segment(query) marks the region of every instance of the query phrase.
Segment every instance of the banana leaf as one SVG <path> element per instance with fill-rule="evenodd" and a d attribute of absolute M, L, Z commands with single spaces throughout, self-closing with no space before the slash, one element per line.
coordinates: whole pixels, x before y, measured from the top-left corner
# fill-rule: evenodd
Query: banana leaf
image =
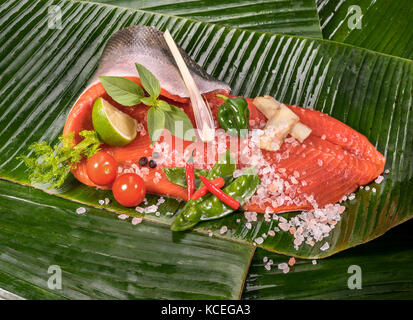
<path fill-rule="evenodd" d="M 412 229 L 413 223 L 409 221 L 391 231 L 379 239 L 367 244 L 336 255 L 327 259 L 318 260 L 315 264 L 308 260 L 297 259 L 296 264 L 291 268 L 289 273 L 285 274 L 277 268 L 277 264 L 289 262 L 287 257 L 273 254 L 261 249 L 256 250 L 246 282 L 242 299 L 336 299 L 341 300 L 346 299 L 377 299 L 384 300 L 413 299 L 413 249 L 410 245 L 413 241 Z M 264 269 L 270 258 L 274 263 L 270 270 Z M 359 282 L 354 278 L 359 271 Z"/>
<path fill-rule="evenodd" d="M 77 215 L 76 210 L 80 207 L 77 203 L 56 197 L 50 196 L 39 190 L 6 181 L 0 179 L 0 287 L 4 298 L 13 299 L 20 297 L 28 299 L 236 299 L 240 297 L 244 281 L 254 249 L 248 245 L 195 233 L 173 234 L 166 225 L 147 222 L 133 225 L 130 218 L 121 221 L 117 216 L 95 208 L 85 207 L 86 213 Z M 50 266 L 58 266 L 61 271 L 61 288 L 49 287 L 49 279 L 54 273 Z"/>
<path fill-rule="evenodd" d="M 413 15 L 413 8 L 411 0 L 388 1 L 382 0 L 375 1 L 371 0 L 344 0 L 340 1 L 332 0 L 317 0 L 317 5 L 324 39 L 327 39 L 346 43 L 384 53 L 409 59 L 413 59 L 413 22 L 411 18 Z"/>
<path fill-rule="evenodd" d="M 210 0 L 206 1 L 200 0 L 179 0 L 177 1 L 169 0 L 95 0 L 93 2 L 105 3 L 123 7 L 132 8 L 179 16 L 187 18 L 251 30 L 290 34 L 320 38 L 322 38 L 316 4 L 314 0 L 260 0 L 256 1 L 244 0 Z"/>
<path fill-rule="evenodd" d="M 234 93 L 249 96 L 269 94 L 284 102 L 321 110 L 346 123 L 365 135 L 386 156 L 389 173 L 381 185 L 371 184 L 378 192 L 364 190 L 357 192 L 356 199 L 344 203 L 347 208 L 342 220 L 325 240 L 330 244 L 329 250 L 321 251 L 322 242 L 313 247 L 302 245 L 298 251 L 293 247 L 293 236 L 285 232 L 279 232 L 273 237 L 268 237 L 258 246 L 275 252 L 307 258 L 324 257 L 371 240 L 412 217 L 413 134 L 413 116 L 411 111 L 413 67 L 410 61 L 330 41 L 241 30 L 165 15 L 84 2 L 64 1 L 18 1 L 10 0 L 3 3 L 0 13 L 1 38 L 0 69 L 2 76 L 0 84 L 0 152 L 0 176 L 5 179 L 30 185 L 25 167 L 16 157 L 25 153 L 31 143 L 41 140 L 55 141 L 61 131 L 70 108 L 93 74 L 105 42 L 113 32 L 125 26 L 138 24 L 153 25 L 163 30 L 170 29 L 180 45 L 213 76 L 230 84 Z M 218 236 L 252 245 L 255 239 L 276 226 L 277 221 L 265 222 L 261 214 L 249 230 L 241 213 L 235 213 L 225 218 L 201 224 L 195 231 L 207 234 L 210 230 Z M 110 192 L 87 187 L 71 180 L 66 191 L 57 196 L 98 207 L 98 199 L 111 198 Z M 173 218 L 161 206 L 159 214 L 146 212 L 144 219 L 148 221 L 170 224 Z M 50 21 L 49 11 L 50 5 L 58 5 L 62 14 L 60 29 L 47 27 Z M 121 207 L 113 201 L 105 209 L 131 215 L 139 215 L 136 211 Z M 178 210 L 181 204 L 169 198 L 167 203 Z M 150 205 L 157 201 L 157 196 L 150 196 Z M 225 234 L 219 233 L 223 225 L 229 229 Z M 290 218 L 298 213 L 288 213 L 283 215 Z"/>

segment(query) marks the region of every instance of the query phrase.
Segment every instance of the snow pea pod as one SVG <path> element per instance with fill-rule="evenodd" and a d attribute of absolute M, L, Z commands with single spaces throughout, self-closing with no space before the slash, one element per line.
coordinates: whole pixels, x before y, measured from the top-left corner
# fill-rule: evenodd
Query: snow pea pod
<path fill-rule="evenodd" d="M 186 230 L 194 226 L 201 221 L 216 219 L 226 216 L 234 211 L 232 208 L 221 201 L 215 196 L 212 195 L 202 201 L 196 203 L 194 202 L 190 205 L 184 207 L 171 226 L 172 231 L 181 231 Z M 260 183 L 260 180 L 253 167 L 251 167 L 243 171 L 243 174 L 236 179 L 222 190 L 227 194 L 238 201 L 243 205 L 255 193 L 257 188 Z M 190 217 L 192 219 L 187 219 L 186 217 Z"/>
<path fill-rule="evenodd" d="M 217 94 L 216 96 L 225 100 L 224 104 L 221 105 L 218 110 L 217 116 L 220 127 L 227 131 L 229 135 L 244 137 L 248 131 L 249 125 L 249 110 L 247 101 L 241 97 L 229 98 L 223 95 Z"/>
<path fill-rule="evenodd" d="M 171 226 L 171 230 L 176 231 L 180 231 L 185 230 L 190 228 L 198 223 L 200 219 L 200 215 L 196 212 L 189 209 L 199 203 L 213 196 L 209 193 L 195 200 L 189 200 L 178 214 L 175 219 Z M 221 156 L 217 162 L 210 171 L 206 174 L 207 179 L 211 180 L 218 177 L 222 177 L 226 180 L 226 184 L 229 184 L 233 179 L 232 175 L 236 168 L 236 164 L 235 160 L 231 155 L 228 149 L 227 152 L 222 156 Z M 198 188 L 203 185 L 202 182 Z"/>
<path fill-rule="evenodd" d="M 260 180 L 254 168 L 250 167 L 243 171 L 242 175 L 237 178 L 230 184 L 222 189 L 224 193 L 225 193 L 239 202 L 241 206 L 246 203 L 246 201 L 254 195 L 260 182 Z M 224 217 L 235 210 L 217 198 L 218 197 L 213 196 L 195 206 L 195 210 L 199 210 L 201 213 L 200 220 L 210 220 Z"/>
<path fill-rule="evenodd" d="M 173 183 L 180 186 L 185 188 L 187 187 L 186 180 L 186 176 L 185 167 L 166 167 L 168 168 L 163 168 L 163 170 L 168 180 Z M 199 177 L 199 175 L 207 175 L 209 171 L 208 170 L 200 169 L 195 168 L 195 185 L 197 189 L 201 183 L 201 181 Z"/>

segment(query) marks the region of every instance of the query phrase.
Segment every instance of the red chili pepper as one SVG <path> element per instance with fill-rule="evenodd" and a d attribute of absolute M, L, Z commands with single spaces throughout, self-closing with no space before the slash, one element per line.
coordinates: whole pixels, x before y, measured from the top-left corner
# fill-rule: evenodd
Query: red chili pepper
<path fill-rule="evenodd" d="M 195 173 L 193 161 L 193 152 L 189 160 L 187 161 L 186 166 L 187 194 L 187 200 L 189 201 L 191 198 L 195 190 Z"/>
<path fill-rule="evenodd" d="M 240 203 L 236 200 L 222 191 L 222 190 L 218 188 L 209 180 L 204 177 L 205 176 L 200 175 L 201 180 L 210 192 L 223 202 L 235 210 L 236 210 L 240 207 Z"/>
<path fill-rule="evenodd" d="M 201 187 L 192 195 L 192 200 L 196 200 L 201 197 L 208 193 L 208 189 L 205 185 Z M 222 188 L 225 184 L 225 180 L 221 177 L 219 177 L 212 180 L 210 182 L 218 188 Z"/>

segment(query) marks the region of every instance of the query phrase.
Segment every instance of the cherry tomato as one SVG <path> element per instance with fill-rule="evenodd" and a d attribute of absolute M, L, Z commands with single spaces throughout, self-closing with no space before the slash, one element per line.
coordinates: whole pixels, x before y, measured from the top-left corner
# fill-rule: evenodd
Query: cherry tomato
<path fill-rule="evenodd" d="M 131 207 L 139 205 L 145 197 L 146 193 L 146 189 L 145 184 L 142 178 L 138 175 L 134 173 L 126 173 L 118 176 L 112 186 L 112 191 L 115 199 L 122 205 L 127 207 Z"/>
<path fill-rule="evenodd" d="M 87 164 L 87 173 L 90 180 L 97 185 L 105 186 L 111 184 L 115 179 L 117 175 L 118 171 L 118 166 L 116 160 L 109 154 L 105 152 L 100 151 L 88 159 Z"/>

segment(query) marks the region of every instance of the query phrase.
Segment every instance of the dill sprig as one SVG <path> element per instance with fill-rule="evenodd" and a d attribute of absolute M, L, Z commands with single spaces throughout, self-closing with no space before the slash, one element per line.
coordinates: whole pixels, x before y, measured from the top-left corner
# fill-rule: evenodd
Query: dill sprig
<path fill-rule="evenodd" d="M 85 157 L 89 158 L 100 150 L 99 147 L 102 143 L 95 131 L 83 130 L 78 134 L 83 138 L 78 144 L 73 147 L 74 143 L 74 133 L 67 134 L 59 137 L 60 143 L 52 146 L 45 141 L 32 144 L 28 149 L 32 152 L 32 156 L 20 156 L 19 158 L 24 161 L 30 172 L 29 179 L 33 182 L 45 184 L 50 184 L 49 188 L 57 188 L 61 187 L 69 174 L 71 169 L 75 169 L 77 164 Z"/>

